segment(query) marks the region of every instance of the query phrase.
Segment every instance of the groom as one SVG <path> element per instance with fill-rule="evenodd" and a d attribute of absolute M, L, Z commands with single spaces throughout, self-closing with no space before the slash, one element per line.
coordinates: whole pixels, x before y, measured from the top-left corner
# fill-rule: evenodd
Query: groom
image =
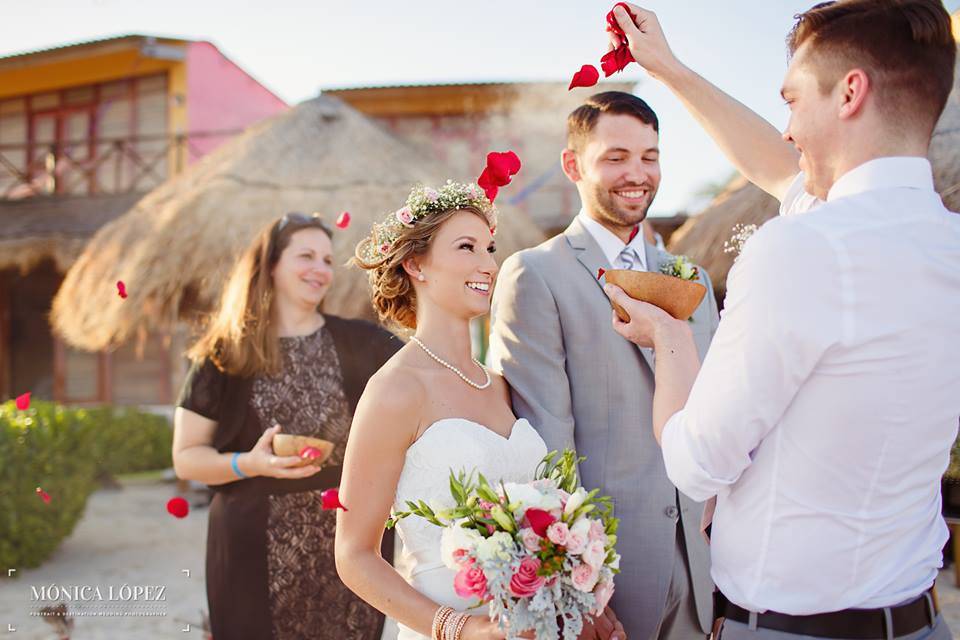
<path fill-rule="evenodd" d="M 787 41 L 792 57 L 781 92 L 792 112 L 783 140 L 767 123 L 683 65 L 671 53 L 654 14 L 631 5 L 637 24 L 620 8 L 615 11 L 635 59 L 679 95 L 748 179 L 782 200 L 781 216 L 766 223 L 746 244 L 729 277 L 724 316 L 704 364 L 688 328 L 655 307 L 629 299 L 614 286 L 607 293 L 627 308 L 631 323 L 613 322 L 618 333 L 657 352 L 653 434 L 662 445 L 666 469 L 681 491 L 699 500 L 718 497 L 712 532 L 712 574 L 719 590 L 718 611 L 725 640 L 777 640 L 808 638 L 947 640 L 952 636 L 937 608 L 934 586 L 948 534 L 941 514 L 939 491 L 960 413 L 960 216 L 946 210 L 936 191 L 927 155 L 933 131 L 953 85 L 956 50 L 949 17 L 940 0 L 845 0 L 821 4 L 802 14 Z M 648 425 L 638 419 L 635 432 L 640 439 Z"/>
<path fill-rule="evenodd" d="M 658 446 L 650 434 L 654 382 L 654 352 L 636 347 L 609 330 L 610 306 L 597 275 L 600 269 L 630 269 L 655 272 L 670 257 L 644 241 L 644 234 L 638 232 L 660 183 L 658 119 L 645 101 L 623 92 L 604 92 L 591 97 L 568 117 L 568 144 L 561 157 L 562 169 L 581 194 L 582 209 L 564 233 L 536 247 L 513 255 L 502 265 L 492 303 L 491 365 L 502 372 L 512 388 L 514 411 L 535 425 L 550 449 L 574 448 L 587 459 L 580 467 L 583 485 L 613 497 L 620 524 L 618 550 L 623 556 L 611 607 L 631 638 L 642 640 L 704 638 L 712 622 L 712 586 L 708 574 L 708 551 L 698 529 L 703 506 L 679 494 L 666 476 Z M 705 354 L 717 323 L 717 309 L 708 277 L 700 270 L 708 294 L 689 322 L 699 354 Z M 609 628 L 598 619 L 595 637 L 608 638 Z M 638 438 L 637 422 L 649 426 Z"/>

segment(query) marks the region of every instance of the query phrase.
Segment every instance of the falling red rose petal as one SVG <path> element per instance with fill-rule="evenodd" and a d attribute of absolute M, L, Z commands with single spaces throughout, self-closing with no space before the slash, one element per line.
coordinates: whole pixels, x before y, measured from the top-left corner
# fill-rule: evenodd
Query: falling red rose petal
<path fill-rule="evenodd" d="M 339 508 L 348 511 L 348 509 L 340 501 L 337 487 L 322 492 L 321 496 L 322 502 L 322 509 L 327 510 L 331 510 Z"/>
<path fill-rule="evenodd" d="M 520 159 L 514 151 L 505 152 L 490 152 L 487 156 L 487 164 L 476 183 L 484 190 L 486 197 L 493 203 L 498 193 L 499 187 L 508 185 L 514 175 L 518 173 L 521 167 Z"/>
<path fill-rule="evenodd" d="M 622 45 L 616 49 L 610 51 L 601 58 L 601 65 L 606 77 L 610 77 L 614 73 L 621 71 L 633 61 L 632 55 L 627 45 Z"/>
<path fill-rule="evenodd" d="M 626 36 L 624 32 L 617 21 L 614 11 L 617 7 L 623 7 L 626 12 L 633 18 L 636 19 L 636 16 L 630 10 L 626 3 L 622 2 L 617 2 L 606 17 L 607 25 L 607 31 L 608 31 L 622 37 Z"/>
<path fill-rule="evenodd" d="M 599 79 L 599 71 L 592 65 L 587 64 L 582 66 L 580 70 L 575 73 L 568 87 L 568 91 L 580 87 L 590 87 L 596 85 Z"/>
<path fill-rule="evenodd" d="M 641 226 L 637 225 L 632 228 L 628 241 L 628 244 L 635 238 L 639 231 L 640 227 Z"/>
<path fill-rule="evenodd" d="M 166 509 L 173 516 L 181 519 L 187 516 L 189 512 L 189 504 L 183 497 L 174 497 L 167 502 Z"/>
<path fill-rule="evenodd" d="M 123 281 L 118 281 L 116 287 L 117 285 L 118 294 L 122 299 L 126 299 L 128 296 L 125 285 Z"/>
<path fill-rule="evenodd" d="M 323 452 L 319 449 L 315 447 L 309 446 L 305 446 L 299 453 L 299 457 L 303 459 L 308 459 L 312 460 L 323 456 Z"/>
<path fill-rule="evenodd" d="M 36 487 L 36 492 L 41 498 L 45 504 L 50 504 L 51 500 L 51 496 L 40 487 Z"/>
<path fill-rule="evenodd" d="M 343 211 L 338 217 L 335 224 L 340 229 L 345 229 L 349 227 L 351 221 L 351 217 L 349 212 Z"/>
<path fill-rule="evenodd" d="M 605 271 L 603 268 L 599 268 L 598 271 L 597 278 L 598 280 L 603 277 L 604 273 L 605 275 Z"/>
<path fill-rule="evenodd" d="M 30 405 L 31 397 L 31 393 L 27 392 L 17 397 L 15 401 L 16 406 L 18 410 L 25 411 L 29 409 Z"/>

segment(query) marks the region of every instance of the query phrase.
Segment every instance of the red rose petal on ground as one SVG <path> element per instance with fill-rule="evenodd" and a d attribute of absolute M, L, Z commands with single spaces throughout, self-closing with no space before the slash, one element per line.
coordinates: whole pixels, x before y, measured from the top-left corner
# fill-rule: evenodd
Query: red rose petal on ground
<path fill-rule="evenodd" d="M 351 217 L 349 212 L 343 211 L 338 217 L 335 223 L 339 229 L 345 229 L 349 227 L 351 221 Z"/>
<path fill-rule="evenodd" d="M 580 87 L 590 87 L 596 85 L 599 79 L 599 71 L 592 65 L 587 64 L 582 66 L 580 70 L 575 73 L 568 87 L 568 91 Z"/>
<path fill-rule="evenodd" d="M 337 487 L 322 492 L 321 496 L 322 502 L 322 508 L 325 510 L 342 509 L 347 512 L 348 510 L 340 501 Z"/>
<path fill-rule="evenodd" d="M 18 410 L 25 411 L 29 409 L 31 398 L 31 393 L 27 392 L 17 397 L 15 401 L 16 406 Z"/>
<path fill-rule="evenodd" d="M 52 497 L 40 487 L 36 487 L 36 492 L 46 504 L 50 504 Z"/>
<path fill-rule="evenodd" d="M 303 459 L 308 459 L 312 460 L 323 456 L 323 452 L 319 449 L 315 447 L 309 446 L 305 446 L 299 453 L 299 457 Z"/>
<path fill-rule="evenodd" d="M 598 271 L 597 278 L 598 280 L 603 277 L 604 273 L 605 275 L 605 271 L 603 268 L 599 268 Z"/>
<path fill-rule="evenodd" d="M 116 287 L 117 285 L 118 294 L 122 299 L 126 299 L 128 296 L 125 285 L 123 281 L 118 281 Z"/>
<path fill-rule="evenodd" d="M 640 228 L 639 225 L 638 225 L 633 228 L 631 232 L 628 240 L 628 244 L 635 238 L 638 233 Z"/>
<path fill-rule="evenodd" d="M 174 516 L 181 519 L 187 516 L 189 512 L 189 504 L 183 497 L 174 497 L 169 500 L 166 505 L 167 512 Z"/>

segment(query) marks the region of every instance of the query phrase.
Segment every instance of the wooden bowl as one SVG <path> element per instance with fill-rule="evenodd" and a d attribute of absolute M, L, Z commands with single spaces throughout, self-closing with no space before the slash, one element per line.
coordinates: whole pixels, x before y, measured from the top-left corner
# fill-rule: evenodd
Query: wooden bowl
<path fill-rule="evenodd" d="M 681 320 L 688 320 L 706 295 L 706 287 L 699 283 L 663 274 L 629 270 L 611 270 L 605 272 L 606 282 L 620 287 L 626 294 L 635 299 L 650 303 L 663 309 L 675 318 Z M 613 302 L 614 308 L 619 318 L 624 322 L 629 322 L 629 316 L 622 307 Z"/>
<path fill-rule="evenodd" d="M 322 455 L 313 459 L 303 459 L 294 467 L 303 467 L 311 464 L 319 466 L 327 460 L 333 451 L 335 445 L 331 442 L 318 438 L 280 433 L 273 436 L 273 450 L 276 456 L 299 456 L 304 447 L 314 447 L 321 451 Z"/>

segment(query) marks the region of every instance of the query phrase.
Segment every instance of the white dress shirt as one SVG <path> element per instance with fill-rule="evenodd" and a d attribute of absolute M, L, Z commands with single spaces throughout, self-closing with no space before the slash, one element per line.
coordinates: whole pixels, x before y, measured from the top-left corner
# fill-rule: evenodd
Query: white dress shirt
<path fill-rule="evenodd" d="M 647 271 L 645 245 L 642 229 L 637 233 L 630 243 L 626 244 L 616 235 L 598 222 L 588 216 L 585 211 L 581 210 L 578 215 L 578 219 L 600 246 L 601 249 L 609 264 L 615 268 L 622 268 L 618 259 L 621 252 L 628 246 L 635 250 L 635 254 L 639 259 L 632 270 Z"/>
<path fill-rule="evenodd" d="M 960 215 L 947 211 L 934 189 L 930 164 L 923 158 L 882 158 L 865 163 L 838 179 L 824 203 L 803 194 L 803 175 L 798 176 L 783 203 L 783 215 L 766 223 L 747 243 L 728 277 L 728 294 L 720 325 L 685 407 L 665 425 L 662 442 L 667 474 L 682 492 L 699 501 L 718 496 L 712 531 L 712 578 L 729 600 L 749 610 L 803 615 L 853 608 L 875 608 L 899 604 L 933 585 L 948 532 L 941 515 L 940 483 L 960 417 Z"/>

